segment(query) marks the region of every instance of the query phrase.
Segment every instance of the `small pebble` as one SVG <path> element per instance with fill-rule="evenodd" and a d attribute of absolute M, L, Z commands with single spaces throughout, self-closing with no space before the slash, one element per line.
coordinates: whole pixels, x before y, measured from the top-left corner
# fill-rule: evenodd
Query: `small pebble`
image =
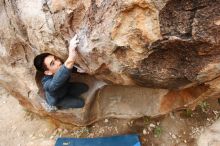
<path fill-rule="evenodd" d="M 175 139 L 177 138 L 175 134 L 172 134 L 172 138 Z"/>
<path fill-rule="evenodd" d="M 218 111 L 213 110 L 213 112 L 216 116 L 218 113 Z"/>
<path fill-rule="evenodd" d="M 157 126 L 151 123 L 149 126 L 149 127 L 154 128 Z"/>
<path fill-rule="evenodd" d="M 146 135 L 147 133 L 146 129 L 143 129 L 143 134 Z"/>
<path fill-rule="evenodd" d="M 63 131 L 63 134 L 67 134 L 68 132 L 67 128 L 66 130 L 65 128 Z"/>
<path fill-rule="evenodd" d="M 56 129 L 59 131 L 57 132 L 62 132 L 62 129 L 60 128 Z"/>

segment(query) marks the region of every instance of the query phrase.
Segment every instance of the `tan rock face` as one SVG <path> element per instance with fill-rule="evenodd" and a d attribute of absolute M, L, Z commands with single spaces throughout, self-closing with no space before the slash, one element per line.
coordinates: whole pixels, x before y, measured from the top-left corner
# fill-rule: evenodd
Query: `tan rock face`
<path fill-rule="evenodd" d="M 150 88 L 162 88 L 166 91 L 168 95 L 163 95 L 164 99 L 168 97 L 172 99 L 178 94 L 172 92 L 177 89 L 187 97 L 198 97 L 198 99 L 189 100 L 189 102 L 183 102 L 177 106 L 167 106 L 156 109 L 163 109 L 167 112 L 173 109 L 184 105 L 196 103 L 207 97 L 208 93 L 212 93 L 213 98 L 218 96 L 219 90 L 218 78 L 220 74 L 220 27 L 219 23 L 220 17 L 220 2 L 213 0 L 203 0 L 199 1 L 193 0 L 126 0 L 66 0 L 62 1 L 54 0 L 45 1 L 33 0 L 22 0 L 10 1 L 0 0 L 0 42 L 0 84 L 6 88 L 19 100 L 21 104 L 35 112 L 47 115 L 41 104 L 42 99 L 37 93 L 38 89 L 35 80 L 35 70 L 33 66 L 33 59 L 35 55 L 44 52 L 50 52 L 64 59 L 66 59 L 68 42 L 72 36 L 77 33 L 80 39 L 79 52 L 79 57 L 76 63 L 89 74 L 95 76 L 99 79 L 110 83 L 122 85 L 138 85 Z M 68 122 L 65 118 L 65 114 L 59 116 L 51 114 L 56 118 L 58 118 L 62 121 Z M 173 105 L 172 103 L 166 104 L 166 100 L 161 100 L 161 105 Z M 190 90 L 197 88 L 205 90 Z M 159 115 L 161 110 L 157 110 Z M 149 113 L 148 115 L 158 115 Z M 68 120 L 70 123 L 75 121 Z"/>

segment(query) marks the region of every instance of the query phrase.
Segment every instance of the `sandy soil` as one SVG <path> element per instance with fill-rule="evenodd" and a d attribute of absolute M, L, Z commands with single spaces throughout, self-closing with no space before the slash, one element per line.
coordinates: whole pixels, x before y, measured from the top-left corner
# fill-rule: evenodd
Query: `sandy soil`
<path fill-rule="evenodd" d="M 53 146 L 57 138 L 62 136 L 65 137 L 98 137 L 115 135 L 133 133 L 138 133 L 143 146 L 192 146 L 220 146 L 220 122 L 219 118 L 220 114 L 220 107 L 216 99 L 210 100 L 203 102 L 193 111 L 187 110 L 170 113 L 170 114 L 156 119 L 152 119 L 148 117 L 145 117 L 135 120 L 105 119 L 87 127 L 75 128 L 74 126 L 72 129 L 58 128 L 51 123 L 48 119 L 40 117 L 23 109 L 14 97 L 8 95 L 6 91 L 0 88 L 0 126 L 1 124 L 0 133 L 0 146 Z"/>
<path fill-rule="evenodd" d="M 55 128 L 52 124 L 51 124 L 45 119 L 41 119 L 41 118 L 31 113 L 26 111 L 21 107 L 16 99 L 9 95 L 8 95 L 6 91 L 2 89 L 0 89 L 0 126 L 1 124 L 0 133 L 0 146 L 27 146 L 25 145 L 32 146 L 50 146 L 54 145 L 54 140 L 51 140 L 50 138 L 51 132 L 52 134 Z"/>

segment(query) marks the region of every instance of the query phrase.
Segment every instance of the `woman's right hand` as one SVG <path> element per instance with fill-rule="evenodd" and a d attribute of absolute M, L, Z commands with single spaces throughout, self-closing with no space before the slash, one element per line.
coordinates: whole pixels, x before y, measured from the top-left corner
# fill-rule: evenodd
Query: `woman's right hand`
<path fill-rule="evenodd" d="M 77 56 L 77 52 L 76 49 L 79 42 L 78 37 L 77 39 L 77 34 L 70 40 L 69 49 L 69 58 L 75 60 L 76 56 Z"/>
<path fill-rule="evenodd" d="M 75 61 L 76 59 L 77 53 L 76 48 L 79 42 L 78 38 L 77 40 L 77 35 L 76 35 L 70 40 L 69 49 L 68 47 L 69 51 L 69 55 L 67 59 L 64 63 L 64 64 L 68 69 L 72 69 Z"/>

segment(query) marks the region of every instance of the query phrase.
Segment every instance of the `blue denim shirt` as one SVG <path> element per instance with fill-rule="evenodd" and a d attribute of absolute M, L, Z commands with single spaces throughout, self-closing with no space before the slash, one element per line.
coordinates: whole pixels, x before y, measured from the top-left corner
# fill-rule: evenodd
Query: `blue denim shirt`
<path fill-rule="evenodd" d="M 68 90 L 68 85 L 70 77 L 72 70 L 66 68 L 65 65 L 62 65 L 58 71 L 53 75 L 50 75 L 52 76 L 47 75 L 43 77 L 42 82 L 46 98 L 46 102 L 50 105 L 56 106 L 57 101 L 61 98 L 62 98 L 67 94 Z"/>

